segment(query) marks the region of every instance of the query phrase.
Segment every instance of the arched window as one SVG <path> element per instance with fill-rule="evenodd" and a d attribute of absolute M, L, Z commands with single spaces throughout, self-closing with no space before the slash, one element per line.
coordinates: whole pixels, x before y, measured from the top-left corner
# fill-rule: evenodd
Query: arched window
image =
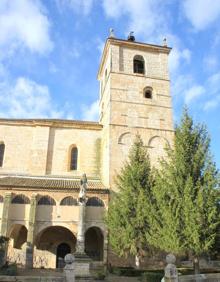
<path fill-rule="evenodd" d="M 104 207 L 104 203 L 100 198 L 96 197 L 93 197 L 89 198 L 86 204 L 86 206 L 91 206 L 100 207 Z"/>
<path fill-rule="evenodd" d="M 39 205 L 56 205 L 56 203 L 54 199 L 49 196 L 43 196 L 39 199 L 38 204 Z"/>
<path fill-rule="evenodd" d="M 133 72 L 135 73 L 144 74 L 145 72 L 145 65 L 144 58 L 142 56 L 138 55 L 136 55 L 133 60 Z"/>
<path fill-rule="evenodd" d="M 70 161 L 70 170 L 77 170 L 78 155 L 78 151 L 77 147 L 73 147 L 71 150 Z"/>
<path fill-rule="evenodd" d="M 63 198 L 60 203 L 60 205 L 65 206 L 76 206 L 77 204 L 77 200 L 70 196 Z"/>
<path fill-rule="evenodd" d="M 3 203 L 3 199 L 4 200 L 2 195 L 0 195 L 0 203 Z"/>
<path fill-rule="evenodd" d="M 14 204 L 30 204 L 30 202 L 29 198 L 24 195 L 20 194 L 22 195 L 17 195 L 12 199 L 11 203 Z"/>
<path fill-rule="evenodd" d="M 0 143 L 0 167 L 4 166 L 3 165 L 4 154 L 5 148 L 5 144 L 4 143 Z"/>
<path fill-rule="evenodd" d="M 153 91 L 152 87 L 148 87 L 144 88 L 144 93 L 143 91 L 144 98 L 148 99 L 152 99 L 152 91 Z"/>

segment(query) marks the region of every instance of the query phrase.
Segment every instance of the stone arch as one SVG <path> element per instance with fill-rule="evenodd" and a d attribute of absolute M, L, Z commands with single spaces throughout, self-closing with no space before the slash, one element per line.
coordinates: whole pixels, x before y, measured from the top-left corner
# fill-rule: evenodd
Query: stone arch
<path fill-rule="evenodd" d="M 27 234 L 28 232 L 26 226 L 25 226 L 21 224 L 13 224 L 10 229 L 8 235 L 9 238 L 13 240 L 13 248 L 20 249 L 21 249 L 24 243 L 26 243 L 27 239 Z"/>
<path fill-rule="evenodd" d="M 56 205 L 56 201 L 51 197 L 48 195 L 44 196 L 41 196 L 38 201 L 38 205 L 52 205 L 52 206 Z"/>
<path fill-rule="evenodd" d="M 69 230 L 71 232 L 72 232 L 75 237 L 76 237 L 76 233 L 74 233 L 71 229 L 71 224 L 67 224 L 67 223 L 60 222 L 59 225 L 52 225 L 54 224 L 50 222 L 47 222 L 43 223 L 39 225 L 38 226 L 36 233 L 38 234 L 42 232 L 44 230 L 50 227 L 56 226 L 61 227 L 62 227 Z"/>
<path fill-rule="evenodd" d="M 71 196 L 66 196 L 68 197 L 64 197 L 60 202 L 60 205 L 63 206 L 76 206 L 77 204 L 77 200 Z"/>
<path fill-rule="evenodd" d="M 148 143 L 149 153 L 150 151 L 151 162 L 153 165 L 157 165 L 159 160 L 165 158 L 167 154 L 166 153 L 166 147 L 170 147 L 170 145 L 168 141 L 165 137 L 162 137 L 157 135 L 150 138 L 150 139 Z"/>
<path fill-rule="evenodd" d="M 151 148 L 156 147 L 156 143 L 161 140 L 162 140 L 162 142 L 163 144 L 168 146 L 169 148 L 170 146 L 170 145 L 168 141 L 165 137 L 162 137 L 158 135 L 154 135 L 156 136 L 151 137 L 148 142 L 148 147 Z"/>
<path fill-rule="evenodd" d="M 39 253 L 40 255 L 45 257 L 45 266 L 43 267 L 50 267 L 54 268 L 59 267 L 63 267 L 64 265 L 64 257 L 67 253 L 63 252 L 61 257 L 56 257 L 60 254 L 59 249 L 61 244 L 65 244 L 65 245 L 70 247 L 70 249 L 71 253 L 75 252 L 76 240 L 76 238 L 72 231 L 68 228 L 60 225 L 54 225 L 52 226 L 50 225 L 38 232 L 35 239 L 36 253 Z M 67 252 L 67 247 L 66 250 Z"/>
<path fill-rule="evenodd" d="M 103 201 L 101 201 L 103 200 L 97 197 L 91 197 L 87 200 L 86 205 L 87 206 L 99 207 L 103 207 L 105 206 Z"/>
<path fill-rule="evenodd" d="M 97 261 L 103 261 L 104 253 L 104 236 L 103 232 L 100 227 L 94 226 L 92 226 L 88 228 L 85 233 L 85 251 L 86 253 L 92 260 Z"/>
<path fill-rule="evenodd" d="M 130 145 L 131 141 L 131 133 L 129 132 L 124 132 L 126 133 L 122 133 L 119 137 L 118 140 L 118 144 L 129 145 Z"/>
<path fill-rule="evenodd" d="M 12 198 L 11 203 L 14 204 L 30 204 L 30 199 L 26 196 L 22 194 L 18 194 L 20 195 L 16 195 Z"/>

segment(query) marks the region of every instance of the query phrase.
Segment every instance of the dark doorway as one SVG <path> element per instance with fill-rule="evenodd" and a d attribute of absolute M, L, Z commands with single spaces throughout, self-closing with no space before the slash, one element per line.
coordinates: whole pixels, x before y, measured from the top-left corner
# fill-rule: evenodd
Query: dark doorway
<path fill-rule="evenodd" d="M 86 253 L 92 260 L 97 261 L 102 261 L 103 259 L 103 245 L 104 241 L 102 231 L 97 227 L 92 227 L 88 229 L 85 234 L 85 251 Z"/>
<path fill-rule="evenodd" d="M 57 248 L 56 264 L 56 268 L 62 268 L 65 266 L 64 257 L 67 255 L 65 254 L 71 253 L 71 249 L 69 245 L 65 243 L 62 243 L 58 245 Z"/>

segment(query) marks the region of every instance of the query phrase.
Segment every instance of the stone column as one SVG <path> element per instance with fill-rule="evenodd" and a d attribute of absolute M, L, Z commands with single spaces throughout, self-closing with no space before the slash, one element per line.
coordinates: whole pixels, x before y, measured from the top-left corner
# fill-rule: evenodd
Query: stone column
<path fill-rule="evenodd" d="M 37 200 L 37 195 L 35 192 L 33 195 L 32 193 L 30 204 L 29 218 L 28 231 L 27 239 L 26 252 L 26 267 L 29 268 L 33 268 L 33 256 L 34 244 L 33 246 L 34 240 L 34 234 L 36 218 Z"/>
<path fill-rule="evenodd" d="M 85 250 L 85 224 L 86 204 L 86 199 L 87 181 L 86 174 L 83 174 L 83 175 L 80 181 L 80 191 L 78 199 L 79 207 L 79 219 L 78 224 L 77 241 L 75 257 L 75 275 L 79 277 L 90 277 L 90 258 L 86 255 Z"/>
<path fill-rule="evenodd" d="M 86 208 L 85 202 L 81 203 L 80 202 L 79 209 L 79 217 L 78 226 L 77 239 L 76 252 L 79 253 L 84 254 L 85 252 L 85 219 L 85 206 Z"/>
<path fill-rule="evenodd" d="M 2 219 L 1 228 L 1 235 L 7 237 L 8 228 L 9 222 L 9 213 L 12 196 L 12 193 L 11 192 L 7 192 L 5 195 L 3 205 Z"/>

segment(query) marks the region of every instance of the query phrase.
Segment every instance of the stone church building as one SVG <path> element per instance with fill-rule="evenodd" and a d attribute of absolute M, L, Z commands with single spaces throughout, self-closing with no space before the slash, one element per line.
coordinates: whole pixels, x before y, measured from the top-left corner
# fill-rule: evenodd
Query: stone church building
<path fill-rule="evenodd" d="M 114 259 L 109 249 L 107 231 L 103 219 L 104 215 L 108 208 L 108 204 L 111 191 L 115 189 L 114 179 L 126 159 L 130 147 L 136 134 L 140 134 L 149 152 L 153 166 L 157 164 L 158 158 L 164 156 L 164 145 L 172 145 L 173 132 L 172 109 L 168 68 L 168 57 L 170 50 L 165 43 L 161 46 L 136 42 L 132 36 L 127 40 L 118 39 L 111 37 L 106 40 L 98 72 L 98 79 L 100 84 L 99 103 L 99 122 L 71 120 L 49 119 L 0 119 L 0 226 L 1 234 L 10 238 L 7 255 L 8 259 L 22 265 L 26 265 L 26 254 L 27 247 L 31 250 L 33 259 L 33 267 L 40 267 L 51 268 L 62 267 L 64 254 L 75 251 L 77 232 L 79 209 L 77 200 L 79 192 L 81 174 L 86 173 L 88 181 L 85 230 L 85 251 L 96 264 L 114 263 Z"/>

